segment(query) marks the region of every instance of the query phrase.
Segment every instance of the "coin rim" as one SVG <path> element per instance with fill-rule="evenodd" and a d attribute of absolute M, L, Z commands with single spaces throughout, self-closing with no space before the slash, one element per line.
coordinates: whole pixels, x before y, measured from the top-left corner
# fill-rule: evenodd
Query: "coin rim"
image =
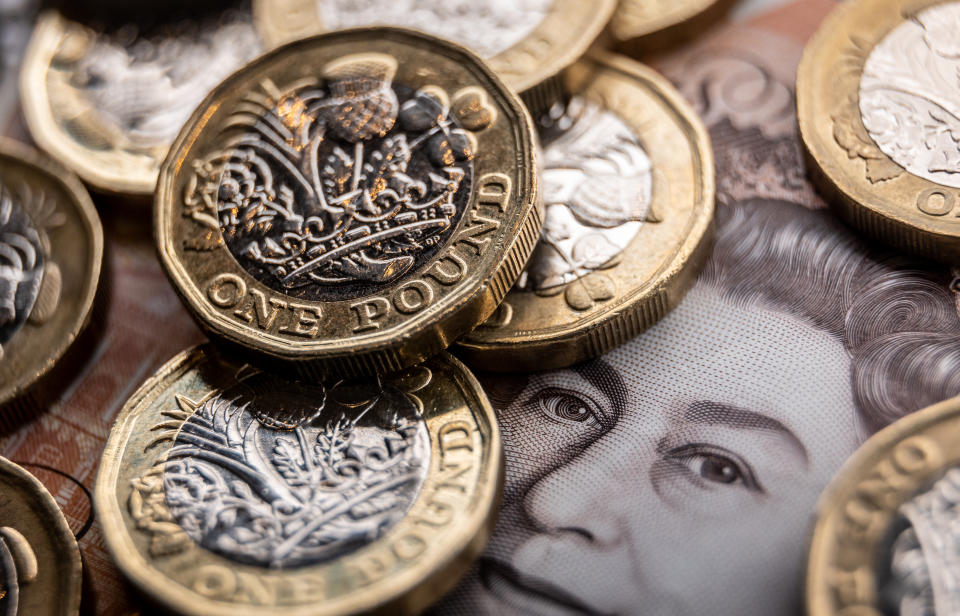
<path fill-rule="evenodd" d="M 317 616 L 372 611 L 383 613 L 418 613 L 454 587 L 482 551 L 493 531 L 502 497 L 505 463 L 501 434 L 494 410 L 484 390 L 469 368 L 449 353 L 436 354 L 430 361 L 446 362 L 462 381 L 459 389 L 470 411 L 487 422 L 487 466 L 478 473 L 480 479 L 475 498 L 463 517 L 456 520 L 460 530 L 451 534 L 450 544 L 443 554 L 426 564 L 422 560 L 389 579 L 371 584 L 351 600 L 345 596 L 337 599 L 337 604 L 350 603 L 348 610 L 332 611 L 324 604 L 304 604 L 297 606 L 261 606 L 238 604 L 224 607 L 222 602 L 198 600 L 193 594 L 178 596 L 170 593 L 169 578 L 151 566 L 148 558 L 136 549 L 124 520 L 123 507 L 118 500 L 116 488 L 125 447 L 135 426 L 135 411 L 146 399 L 162 394 L 169 378 L 201 368 L 207 362 L 216 361 L 221 352 L 209 343 L 191 347 L 173 356 L 141 385 L 124 404 L 115 421 L 105 444 L 95 481 L 93 504 L 107 548 L 118 567 L 138 588 L 163 605 L 182 614 L 234 616 L 274 614 L 286 616 Z M 436 436 L 431 432 L 431 447 Z"/>
<path fill-rule="evenodd" d="M 162 165 L 153 212 L 155 242 L 164 271 L 191 314 L 204 330 L 213 336 L 263 359 L 289 362 L 298 370 L 310 372 L 312 367 L 343 374 L 369 374 L 379 365 L 396 369 L 414 364 L 448 347 L 453 341 L 487 319 L 515 281 L 534 246 L 540 230 L 539 185 L 536 172 L 537 160 L 533 122 L 520 100 L 479 57 L 465 47 L 411 30 L 380 27 L 343 30 L 298 40 L 266 53 L 233 74 L 211 91 L 181 130 Z M 510 131 L 518 137 L 516 156 L 526 155 L 527 166 L 518 165 L 517 173 L 524 184 L 516 187 L 516 212 L 504 221 L 504 226 L 515 228 L 497 250 L 503 251 L 501 257 L 485 271 L 475 273 L 452 294 L 422 312 L 394 326 L 375 333 L 364 333 L 361 343 L 346 335 L 319 341 L 294 341 L 272 336 L 238 325 L 211 307 L 201 289 L 191 281 L 191 275 L 178 257 L 174 238 L 167 227 L 177 199 L 174 187 L 186 143 L 193 140 L 196 125 L 226 93 L 236 89 L 237 82 L 246 82 L 249 74 L 287 54 L 339 39 L 359 40 L 361 36 L 397 39 L 406 43 L 427 43 L 432 53 L 440 49 L 455 57 L 474 62 L 479 73 L 495 87 L 499 86 L 504 104 L 518 120 Z M 357 361 L 349 367 L 341 363 L 345 358 Z M 238 271 L 246 273 L 237 262 Z"/>
<path fill-rule="evenodd" d="M 590 309 L 573 323 L 540 330 L 525 329 L 523 334 L 498 337 L 491 335 L 475 336 L 476 330 L 456 343 L 455 350 L 470 366 L 489 371 L 531 371 L 561 368 L 599 356 L 628 341 L 653 325 L 678 305 L 695 281 L 710 255 L 713 245 L 715 202 L 715 175 L 714 160 L 709 133 L 699 116 L 667 79 L 651 68 L 618 54 L 606 52 L 590 52 L 584 61 L 641 83 L 638 87 L 648 89 L 651 97 L 663 100 L 665 109 L 672 111 L 678 128 L 689 141 L 693 156 L 700 161 L 699 172 L 694 174 L 699 180 L 691 216 L 685 227 L 686 233 L 669 260 L 661 264 L 648 280 L 635 284 L 599 309 Z M 640 239 L 635 237 L 628 246 L 628 250 Z"/>
<path fill-rule="evenodd" d="M 12 382 L 0 385 L 0 405 L 21 396 L 38 380 L 53 368 L 89 324 L 102 270 L 104 243 L 102 224 L 88 192 L 78 178 L 60 165 L 40 152 L 22 143 L 0 136 L 0 167 L 4 158 L 13 159 L 37 170 L 51 181 L 58 184 L 72 200 L 72 204 L 78 212 L 78 217 L 86 224 L 90 242 L 90 252 L 86 255 L 91 265 L 90 276 L 83 283 L 85 293 L 79 302 L 76 316 L 69 330 L 62 336 L 58 348 L 44 350 L 44 360 L 35 371 L 21 374 L 19 378 L 15 376 Z M 29 336 L 29 330 L 21 328 L 9 342 L 22 341 L 25 335 Z"/>
<path fill-rule="evenodd" d="M 960 417 L 960 395 L 927 407 L 910 414 L 887 426 L 870 437 L 844 462 L 818 500 L 815 512 L 813 529 L 807 554 L 805 588 L 805 599 L 808 612 L 814 616 L 836 613 L 825 607 L 830 586 L 827 582 L 832 564 L 829 555 L 834 535 L 828 531 L 827 524 L 841 514 L 841 506 L 850 501 L 865 472 L 878 463 L 878 456 L 893 449 L 896 444 L 910 437 L 927 431 L 943 420 L 954 420 Z"/>
<path fill-rule="evenodd" d="M 44 508 L 44 512 L 50 519 L 43 522 L 49 534 L 55 535 L 56 543 L 72 548 L 66 553 L 60 553 L 58 558 L 59 562 L 67 561 L 69 576 L 64 580 L 67 586 L 73 587 L 66 601 L 68 614 L 78 614 L 82 595 L 82 559 L 77 540 L 71 530 L 63 512 L 50 493 L 38 478 L 28 471 L 5 457 L 0 456 L 0 475 L 6 473 L 28 484 L 33 488 L 34 495 L 38 497 Z M 30 507 L 32 511 L 36 512 L 34 508 Z"/>

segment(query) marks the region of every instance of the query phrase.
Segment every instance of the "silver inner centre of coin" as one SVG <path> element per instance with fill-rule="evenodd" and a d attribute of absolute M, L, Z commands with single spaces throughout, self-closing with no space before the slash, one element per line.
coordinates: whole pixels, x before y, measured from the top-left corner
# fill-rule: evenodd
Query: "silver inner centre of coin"
<path fill-rule="evenodd" d="M 229 12 L 215 21 L 185 22 L 171 26 L 167 31 L 147 37 L 141 36 L 132 26 L 110 35 L 100 34 L 74 23 L 60 43 L 47 78 L 52 107 L 71 133 L 92 147 L 102 143 L 135 153 L 148 153 L 157 148 L 166 149 L 195 108 L 215 85 L 262 50 L 248 12 Z"/>
<path fill-rule="evenodd" d="M 3 356 L 3 347 L 25 323 L 39 295 L 44 269 L 44 257 L 41 235 L 19 203 L 19 196 L 0 183 L 0 360 Z"/>
<path fill-rule="evenodd" d="M 324 26 L 330 30 L 377 25 L 390 25 L 416 29 L 452 40 L 471 48 L 482 57 L 490 58 L 514 46 L 530 34 L 544 20 L 555 0 L 399 0 L 316 0 Z"/>
<path fill-rule="evenodd" d="M 450 93 L 432 84 L 416 90 L 394 82 L 398 62 L 393 56 L 377 53 L 347 55 L 320 69 L 318 77 L 279 87 L 266 80 L 263 92 L 251 92 L 226 122 L 219 147 L 194 164 L 196 176 L 186 196 L 189 215 L 221 237 L 240 265 L 258 280 L 287 295 L 317 301 L 338 301 L 367 295 L 425 265 L 444 246 L 468 208 L 478 143 L 475 133 L 489 126 L 497 114 L 480 88 L 467 87 Z"/>
<path fill-rule="evenodd" d="M 237 562 L 272 568 L 287 568 L 316 564 L 350 552 L 379 538 L 402 518 L 418 496 L 429 472 L 430 437 L 421 414 L 423 406 L 415 394 L 375 377 L 365 382 L 340 383 L 330 388 L 291 384 L 262 373 L 240 380 L 238 385 L 210 398 L 183 422 L 166 457 L 163 475 L 164 500 L 173 519 L 197 545 Z"/>
<path fill-rule="evenodd" d="M 960 62 L 960 2 L 950 2 L 924 9 L 892 30 L 873 48 L 865 64 L 860 81 L 859 102 L 863 124 L 879 148 L 896 163 L 915 175 L 942 185 L 960 188 Z"/>
<path fill-rule="evenodd" d="M 898 534 L 891 548 L 891 571 L 893 582 L 889 593 L 894 603 L 891 607 L 902 616 L 924 616 L 932 614 L 960 614 L 960 524 L 960 468 L 952 468 L 928 490 L 915 496 L 899 508 L 899 512 L 908 526 Z"/>
<path fill-rule="evenodd" d="M 568 106 L 566 112 L 547 133 L 559 133 L 544 146 L 540 178 L 544 197 L 545 213 L 540 240 L 517 287 L 525 290 L 540 291 L 568 283 L 607 265 L 625 250 L 641 228 L 651 205 L 653 176 L 651 163 L 634 131 L 613 112 L 580 98 L 574 98 Z"/>

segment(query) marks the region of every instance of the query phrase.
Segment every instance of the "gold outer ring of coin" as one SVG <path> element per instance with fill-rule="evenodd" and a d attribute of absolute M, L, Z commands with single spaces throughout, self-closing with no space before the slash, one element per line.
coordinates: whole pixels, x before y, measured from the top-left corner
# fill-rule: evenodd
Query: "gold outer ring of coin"
<path fill-rule="evenodd" d="M 204 536 L 188 536 L 171 510 L 164 486 L 192 477 L 188 468 L 175 466 L 189 445 L 217 442 L 203 459 L 206 477 L 242 469 L 231 482 L 233 499 L 271 502 L 264 491 L 238 489 L 255 479 L 268 476 L 278 494 L 285 481 L 265 467 L 279 459 L 272 443 L 299 448 L 301 464 L 322 464 L 305 447 L 341 424 L 331 418 L 270 429 L 281 422 L 256 424 L 267 406 L 257 406 L 256 400 L 273 399 L 271 386 L 259 386 L 259 397 L 247 406 L 233 397 L 238 383 L 251 383 L 251 377 L 273 378 L 207 345 L 180 353 L 156 372 L 125 404 L 108 439 L 96 481 L 94 502 L 107 545 L 119 567 L 142 591 L 162 605 L 181 614 L 210 616 L 321 615 L 356 613 L 417 613 L 452 587 L 482 550 L 494 526 L 503 477 L 501 440 L 493 410 L 483 390 L 467 368 L 446 352 L 425 363 L 392 376 L 367 377 L 361 384 L 363 394 L 374 384 L 396 383 L 406 394 L 393 393 L 388 411 L 395 411 L 399 398 L 419 399 L 420 419 L 404 439 L 392 433 L 376 468 L 398 468 L 391 458 L 411 451 L 426 473 L 401 518 L 385 523 L 378 536 L 337 554 L 299 561 L 280 568 L 263 565 L 257 552 L 245 552 L 246 563 L 238 561 L 229 544 L 214 552 Z M 286 519 L 283 541 L 307 549 L 293 526 L 298 516 L 309 524 L 322 517 L 305 507 L 276 514 Z M 309 401 L 319 400 L 320 413 L 330 413 L 340 381 Z M 204 424 L 205 409 L 219 409 L 230 422 Z M 363 416 L 363 407 L 347 401 L 340 419 Z M 268 539 L 271 559 L 279 558 L 278 540 Z M 358 525 L 371 512 L 353 504 Z M 356 470 L 359 484 L 367 485 L 369 467 Z M 351 520 L 344 519 L 342 533 L 349 538 Z M 223 491 L 208 485 L 210 499 Z M 317 524 L 311 531 L 325 534 L 328 528 Z M 369 430 L 361 443 L 372 449 Z M 244 444 L 223 446 L 241 437 Z M 156 473 L 175 473 L 169 481 Z M 286 384 L 284 395 L 297 388 Z M 220 524 L 233 524 L 221 516 Z M 376 406 L 366 416 L 379 413 Z"/>
<path fill-rule="evenodd" d="M 616 0 L 554 0 L 548 13 L 533 31 L 516 44 L 487 60 L 491 68 L 511 87 L 520 94 L 535 117 L 563 99 L 562 72 L 584 54 L 604 29 L 616 7 Z M 320 11 L 320 0 L 254 0 L 255 23 L 268 46 L 280 44 L 326 31 Z"/>
<path fill-rule="evenodd" d="M 615 54 L 593 53 L 567 72 L 570 90 L 612 112 L 628 126 L 650 160 L 652 187 L 650 202 L 639 229 L 621 252 L 590 272 L 570 282 L 541 291 L 512 289 L 492 318 L 457 343 L 456 351 L 471 367 L 495 371 L 527 371 L 559 368 L 599 356 L 648 328 L 678 304 L 695 279 L 713 247 L 714 167 L 709 137 L 700 119 L 665 78 L 643 65 Z M 550 184 L 549 161 L 541 172 L 541 187 L 547 201 L 552 194 L 563 193 Z M 593 234 L 602 234 L 609 229 L 595 228 Z M 582 190 L 591 179 L 580 180 Z"/>
<path fill-rule="evenodd" d="M 634 55 L 669 46 L 675 45 L 680 41 L 690 39 L 718 21 L 736 0 L 620 0 L 606 31 L 620 50 Z"/>
<path fill-rule="evenodd" d="M 25 213 L 37 235 L 33 241 L 43 258 L 39 289 L 24 322 L 0 348 L 0 405 L 25 393 L 32 384 L 49 372 L 89 323 L 100 275 L 103 255 L 103 233 L 99 217 L 87 192 L 78 178 L 42 154 L 18 142 L 0 139 L 0 186 L 6 189 L 11 204 Z"/>
<path fill-rule="evenodd" d="M 893 30 L 909 20 L 904 15 L 913 15 L 940 2 L 935 0 L 857 0 L 837 6 L 822 24 L 805 49 L 798 71 L 797 86 L 798 122 L 812 177 L 839 214 L 852 226 L 869 236 L 906 251 L 949 262 L 960 262 L 960 189 L 936 182 L 909 171 L 883 151 L 865 127 L 861 107 L 861 76 L 871 51 Z M 899 78 L 885 70 L 887 79 Z M 899 54 L 906 61 L 906 52 Z"/>
<path fill-rule="evenodd" d="M 820 498 L 807 564 L 806 594 L 807 612 L 813 616 L 852 614 L 871 615 L 885 613 L 878 604 L 877 568 L 884 560 L 886 542 L 890 541 L 889 530 L 897 517 L 900 506 L 931 487 L 948 469 L 960 465 L 960 396 L 926 408 L 902 419 L 875 434 L 850 457 Z"/>
<path fill-rule="evenodd" d="M 51 495 L 39 480 L 29 472 L 5 458 L 0 457 L 0 493 L 4 494 L 0 502 L 0 578 L 0 587 L 9 592 L 9 585 L 17 584 L 18 608 L 14 613 L 35 616 L 52 616 L 75 615 L 79 612 L 82 585 L 81 556 L 77 543 L 62 512 Z M 13 565 L 14 572 L 6 570 L 9 564 Z"/>
<path fill-rule="evenodd" d="M 532 120 L 518 99 L 480 59 L 461 46 L 408 30 L 376 28 L 337 32 L 297 41 L 259 58 L 219 85 L 196 111 L 179 136 L 161 170 L 155 206 L 155 231 L 161 262 L 190 311 L 211 336 L 257 361 L 295 370 L 303 376 L 374 374 L 412 365 L 440 351 L 489 317 L 517 278 L 535 243 L 541 224 Z M 246 221 L 263 207 L 277 224 L 293 224 L 296 241 L 274 229 L 247 228 Z M 408 158 L 408 174 L 386 165 L 382 176 L 363 173 L 349 161 L 364 160 L 366 165 Z M 288 213 L 286 195 L 292 188 L 309 194 L 296 200 L 296 208 L 317 208 L 320 223 Z M 275 193 L 246 195 L 250 177 L 269 177 Z M 417 227 L 440 235 L 411 235 L 410 243 L 374 244 Z M 382 120 L 388 140 L 360 138 L 354 135 Z M 424 121 L 402 114 L 394 124 L 389 113 L 431 108 Z M 273 128 L 250 129 L 253 104 Z M 404 153 L 380 152 L 396 139 L 410 146 Z M 277 146 L 275 131 L 288 133 L 295 146 Z M 394 82 L 411 97 L 396 104 Z M 298 165 L 311 167 L 306 176 L 291 168 Z M 370 205 L 378 194 L 394 200 Z M 450 161 L 456 137 L 463 146 Z M 224 139 L 235 139 L 236 147 L 222 145 Z M 279 124 L 296 125 L 296 135 Z M 369 70 L 376 80 L 356 75 Z M 367 117 L 349 115 L 373 109 Z M 334 239 L 313 242 L 325 233 Z M 322 82 L 333 94 L 316 89 Z M 248 241 L 260 242 L 253 253 Z"/>

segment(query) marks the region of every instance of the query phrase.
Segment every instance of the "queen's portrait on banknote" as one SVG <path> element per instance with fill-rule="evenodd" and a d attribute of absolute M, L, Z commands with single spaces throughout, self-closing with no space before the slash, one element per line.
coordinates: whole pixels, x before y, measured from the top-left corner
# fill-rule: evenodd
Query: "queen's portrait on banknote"
<path fill-rule="evenodd" d="M 758 198 L 719 208 L 717 246 L 697 285 L 675 311 L 642 336 L 593 363 L 548 373 L 482 379 L 499 413 L 508 460 L 505 505 L 491 545 L 471 578 L 444 605 L 460 613 L 736 614 L 741 615 L 788 614 L 798 609 L 807 532 L 817 495 L 842 463 L 869 434 L 903 415 L 960 392 L 960 319 L 946 279 L 869 250 L 828 213 L 783 201 Z"/>

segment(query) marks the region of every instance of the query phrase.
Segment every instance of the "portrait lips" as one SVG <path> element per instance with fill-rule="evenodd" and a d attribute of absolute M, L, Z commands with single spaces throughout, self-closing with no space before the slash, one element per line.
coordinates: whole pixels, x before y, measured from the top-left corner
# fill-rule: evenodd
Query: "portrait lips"
<path fill-rule="evenodd" d="M 595 616 L 605 616 L 609 613 L 596 610 L 568 592 L 542 579 L 522 573 L 512 566 L 491 558 L 482 558 L 479 562 L 479 571 L 481 582 L 488 591 L 498 598 L 518 608 L 541 608 L 543 612 L 553 614 L 560 613 L 581 614 Z"/>

